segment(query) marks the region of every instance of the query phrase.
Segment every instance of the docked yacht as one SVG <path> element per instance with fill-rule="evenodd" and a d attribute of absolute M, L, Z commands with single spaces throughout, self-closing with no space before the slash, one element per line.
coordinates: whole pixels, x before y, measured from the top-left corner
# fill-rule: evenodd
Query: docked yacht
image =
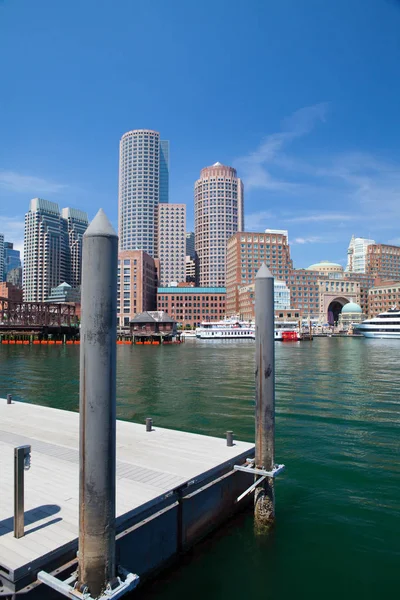
<path fill-rule="evenodd" d="M 373 318 L 365 320 L 362 323 L 354 324 L 353 328 L 356 333 L 360 333 L 366 337 L 371 338 L 385 338 L 389 339 L 394 338 L 400 338 L 400 309 L 394 307 L 386 312 L 380 314 Z"/>

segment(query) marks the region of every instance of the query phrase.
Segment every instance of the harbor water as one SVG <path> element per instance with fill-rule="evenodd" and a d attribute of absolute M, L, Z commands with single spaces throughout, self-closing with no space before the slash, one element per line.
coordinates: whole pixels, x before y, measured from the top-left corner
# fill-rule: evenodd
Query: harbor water
<path fill-rule="evenodd" d="M 268 538 L 258 538 L 254 532 L 251 512 L 245 512 L 198 546 L 178 564 L 130 596 L 146 600 L 245 598 L 258 597 L 264 600 L 303 598 L 310 600 L 337 598 L 372 600 L 398 597 L 400 581 L 400 371 L 400 343 L 395 340 L 378 340 L 359 338 L 320 338 L 311 342 L 276 344 L 277 420 L 276 461 L 286 463 L 287 470 L 276 482 L 277 523 Z M 180 346 L 118 346 L 117 418 L 143 423 L 146 417 L 153 417 L 154 425 L 222 437 L 227 430 L 233 430 L 236 437 L 248 441 L 254 441 L 254 342 L 190 340 Z M 4 346 L 0 348 L 0 398 L 11 392 L 14 399 L 69 410 L 78 410 L 79 346 Z"/>

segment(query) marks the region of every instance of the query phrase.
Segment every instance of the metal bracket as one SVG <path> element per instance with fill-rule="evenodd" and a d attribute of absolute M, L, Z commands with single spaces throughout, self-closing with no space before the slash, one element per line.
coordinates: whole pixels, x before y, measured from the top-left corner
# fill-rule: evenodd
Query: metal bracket
<path fill-rule="evenodd" d="M 80 591 L 76 588 L 77 576 L 77 572 L 64 581 L 62 581 L 44 571 L 38 572 L 37 576 L 38 580 L 50 587 L 64 596 L 71 599 L 80 600 L 117 600 L 137 586 L 139 582 L 139 576 L 129 572 L 121 567 L 118 567 L 119 576 L 117 578 L 118 583 L 115 587 L 108 584 L 102 595 L 95 599 L 92 597 L 88 591 Z M 123 581 L 120 576 L 124 577 Z"/>
<path fill-rule="evenodd" d="M 261 477 L 259 478 L 236 499 L 236 503 L 240 501 L 246 496 L 253 491 L 254 491 L 257 486 L 268 477 L 275 478 L 279 474 L 284 471 L 285 465 L 281 464 L 279 465 L 275 465 L 272 471 L 267 471 L 263 469 L 255 468 L 254 463 L 254 459 L 247 459 L 247 466 L 239 465 L 234 465 L 234 470 L 247 473 L 254 475 L 261 475 Z"/>

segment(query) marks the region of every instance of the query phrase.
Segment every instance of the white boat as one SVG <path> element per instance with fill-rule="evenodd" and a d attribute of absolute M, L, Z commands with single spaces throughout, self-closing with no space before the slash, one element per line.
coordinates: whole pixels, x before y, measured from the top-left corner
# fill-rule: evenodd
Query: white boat
<path fill-rule="evenodd" d="M 355 324 L 353 326 L 355 332 L 363 335 L 368 338 L 380 338 L 393 339 L 400 338 L 400 310 L 394 307 L 380 314 L 373 318 L 365 320 L 361 323 Z"/>
<path fill-rule="evenodd" d="M 255 339 L 255 325 L 250 322 L 241 321 L 233 317 L 234 318 L 228 318 L 221 321 L 216 321 L 202 322 L 200 327 L 196 328 L 196 337 L 202 339 Z"/>
<path fill-rule="evenodd" d="M 235 318 L 230 318 L 215 322 L 202 322 L 200 327 L 196 328 L 196 337 L 200 339 L 255 339 L 255 324 L 251 322 L 247 322 L 241 321 Z M 297 322 L 289 321 L 277 321 L 275 324 L 274 337 L 275 341 L 295 341 L 299 340 L 299 327 Z"/>

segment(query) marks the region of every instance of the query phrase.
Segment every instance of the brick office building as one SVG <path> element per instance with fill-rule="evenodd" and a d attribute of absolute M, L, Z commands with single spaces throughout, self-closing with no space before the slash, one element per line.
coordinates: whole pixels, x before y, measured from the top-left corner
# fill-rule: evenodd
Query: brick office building
<path fill-rule="evenodd" d="M 265 262 L 274 277 L 288 283 L 293 264 L 290 255 L 290 248 L 288 242 L 288 233 L 284 230 L 267 230 L 262 233 L 251 233 L 239 232 L 230 237 L 227 242 L 226 301 L 226 313 L 228 317 L 239 313 L 239 288 L 254 283 L 256 273 L 261 266 Z"/>
<path fill-rule="evenodd" d="M 383 244 L 373 244 L 368 246 L 366 258 L 366 273 L 373 276 L 378 276 L 383 280 L 387 280 L 400 281 L 400 247 Z"/>
<path fill-rule="evenodd" d="M 157 291 L 157 310 L 164 311 L 178 323 L 178 325 L 195 327 L 200 325 L 202 321 L 219 321 L 225 317 L 226 288 L 220 287 L 178 287 L 160 287 Z"/>
<path fill-rule="evenodd" d="M 154 259 L 142 250 L 128 250 L 119 252 L 118 265 L 117 308 L 117 326 L 129 327 L 130 320 L 134 318 L 136 314 L 155 309 L 156 305 L 157 279 L 157 272 Z"/>
<path fill-rule="evenodd" d="M 386 311 L 395 306 L 398 308 L 400 307 L 400 281 L 386 281 L 381 284 L 371 288 L 368 292 L 368 318 L 374 317 L 381 313 Z"/>

